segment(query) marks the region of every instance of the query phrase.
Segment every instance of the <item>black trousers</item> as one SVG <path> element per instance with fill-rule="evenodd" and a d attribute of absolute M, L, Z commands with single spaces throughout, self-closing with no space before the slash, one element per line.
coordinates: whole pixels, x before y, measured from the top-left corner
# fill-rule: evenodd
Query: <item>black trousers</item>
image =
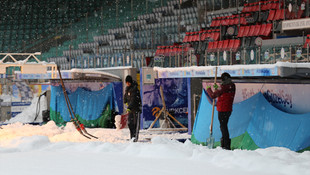
<path fill-rule="evenodd" d="M 229 118 L 231 114 L 231 112 L 218 112 L 218 117 L 220 125 L 221 133 L 222 133 L 221 146 L 224 148 L 228 148 L 226 149 L 230 148 L 230 138 L 228 128 L 228 124 Z"/>
<path fill-rule="evenodd" d="M 130 132 L 130 137 L 132 140 L 132 138 L 136 137 L 136 133 L 137 127 L 138 116 L 139 112 L 131 111 L 130 113 L 129 111 L 128 118 L 128 125 Z"/>

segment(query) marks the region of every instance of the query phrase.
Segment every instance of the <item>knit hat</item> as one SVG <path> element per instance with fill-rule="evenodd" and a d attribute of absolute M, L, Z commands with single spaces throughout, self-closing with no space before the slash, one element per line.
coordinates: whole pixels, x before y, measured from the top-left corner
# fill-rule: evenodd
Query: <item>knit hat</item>
<path fill-rule="evenodd" d="M 221 76 L 222 81 L 222 85 L 224 85 L 232 83 L 231 77 L 229 73 L 224 72 Z"/>
<path fill-rule="evenodd" d="M 222 81 L 224 81 L 228 79 L 231 79 L 231 77 L 229 73 L 224 72 L 221 76 Z"/>
<path fill-rule="evenodd" d="M 129 75 L 127 75 L 125 81 L 126 82 L 132 83 L 133 81 L 132 77 Z"/>

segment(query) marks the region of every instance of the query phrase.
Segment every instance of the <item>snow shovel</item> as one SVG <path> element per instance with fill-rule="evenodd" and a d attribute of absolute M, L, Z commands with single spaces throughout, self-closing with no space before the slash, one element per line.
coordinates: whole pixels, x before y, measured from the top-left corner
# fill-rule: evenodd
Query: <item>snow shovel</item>
<path fill-rule="evenodd" d="M 207 140 L 206 146 L 207 145 L 209 149 L 212 149 L 214 147 L 214 143 L 213 130 L 213 125 L 214 113 L 215 103 L 215 99 L 213 99 L 212 110 L 211 120 L 210 131 L 210 136 Z M 216 66 L 215 75 L 214 84 L 216 83 L 217 79 L 217 68 Z"/>

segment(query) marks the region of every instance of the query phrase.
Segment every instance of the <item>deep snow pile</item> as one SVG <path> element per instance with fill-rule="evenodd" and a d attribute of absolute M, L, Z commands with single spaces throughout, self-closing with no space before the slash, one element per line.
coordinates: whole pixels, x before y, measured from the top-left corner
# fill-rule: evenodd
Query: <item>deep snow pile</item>
<path fill-rule="evenodd" d="M 24 110 L 20 113 L 15 116 L 16 117 L 9 119 L 11 120 L 4 122 L 7 123 L 11 123 L 20 122 L 25 123 L 42 122 L 43 120 L 42 115 L 42 111 L 46 110 L 47 108 L 46 96 L 41 96 L 40 98 L 38 97 L 34 97 L 31 102 L 31 105 L 29 106 Z"/>
<path fill-rule="evenodd" d="M 241 175 L 282 174 L 293 175 L 291 174 L 306 175 L 310 174 L 310 152 L 297 153 L 284 148 L 279 148 L 275 147 L 266 149 L 259 149 L 255 151 L 238 150 L 230 151 L 223 150 L 220 148 L 212 149 L 202 146 L 193 144 L 189 141 L 182 143 L 172 139 L 179 138 L 189 138 L 188 134 L 157 133 L 146 131 L 141 132 L 141 140 L 148 138 L 152 138 L 151 142 L 142 142 L 134 143 L 127 140 L 129 136 L 128 129 L 119 130 L 113 129 L 88 129 L 88 132 L 99 137 L 99 140 L 92 139 L 90 140 L 81 136 L 70 123 L 65 127 L 61 128 L 56 126 L 52 121 L 47 124 L 42 126 L 25 125 L 18 123 L 3 126 L 0 130 L 0 172 L 5 175 L 36 174 L 54 175 L 67 174 L 95 175 L 104 174 L 148 175 L 169 174 L 214 174 L 219 175 L 236 174 Z"/>

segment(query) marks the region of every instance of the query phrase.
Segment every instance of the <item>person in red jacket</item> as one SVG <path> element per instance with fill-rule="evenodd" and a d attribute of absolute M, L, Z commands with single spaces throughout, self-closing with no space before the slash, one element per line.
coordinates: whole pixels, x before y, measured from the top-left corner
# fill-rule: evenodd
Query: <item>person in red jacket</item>
<path fill-rule="evenodd" d="M 212 91 L 211 87 L 209 85 L 207 88 L 207 92 L 209 96 L 213 99 L 218 98 L 217 103 L 218 118 L 220 123 L 220 128 L 222 133 L 221 144 L 221 148 L 230 150 L 231 140 L 229 136 L 228 126 L 227 126 L 229 118 L 232 112 L 232 108 L 235 95 L 235 92 L 236 88 L 234 83 L 232 82 L 230 74 L 229 74 L 225 72 L 221 76 L 222 83 L 219 89 L 217 84 L 214 84 L 214 87 L 215 91 Z"/>

